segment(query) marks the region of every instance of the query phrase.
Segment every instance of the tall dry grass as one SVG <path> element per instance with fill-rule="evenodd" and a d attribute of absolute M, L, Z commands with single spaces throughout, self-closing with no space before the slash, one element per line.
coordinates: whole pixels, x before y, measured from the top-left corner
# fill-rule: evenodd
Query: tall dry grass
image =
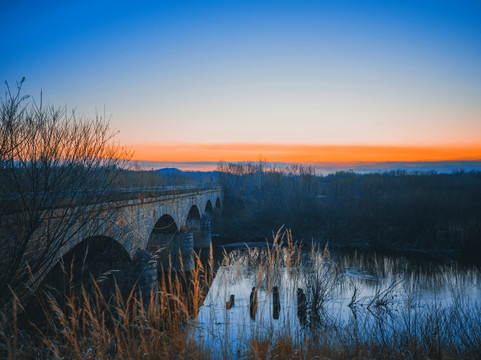
<path fill-rule="evenodd" d="M 84 289 L 79 293 L 67 295 L 63 303 L 48 293 L 45 309 L 49 323 L 41 327 L 34 324 L 32 330 L 19 329 L 16 325 L 16 314 L 23 310 L 17 298 L 12 304 L 13 321 L 1 319 L 0 329 L 2 356 L 9 359 L 230 359 L 470 359 L 481 359 L 481 308 L 477 305 L 465 303 L 461 295 L 448 307 L 434 306 L 419 311 L 406 300 L 401 316 L 392 316 L 382 310 L 391 307 L 386 293 L 380 291 L 376 298 L 365 299 L 364 304 L 370 304 L 383 299 L 384 303 L 377 307 L 367 307 L 354 301 L 358 308 L 368 308 L 374 316 L 364 316 L 367 311 L 356 310 L 358 315 L 347 323 L 323 312 L 338 281 L 338 276 L 328 250 L 314 247 L 310 254 L 303 251 L 292 239 L 289 232 L 278 232 L 264 250 L 250 249 L 246 252 L 225 252 L 222 265 L 234 269 L 242 265 L 257 267 L 256 281 L 271 292 L 280 270 L 291 272 L 294 277 L 299 268 L 307 268 L 313 276 L 306 281 L 309 301 L 308 322 L 306 326 L 298 328 L 285 325 L 282 331 L 267 333 L 260 331 L 244 338 L 242 347 L 233 349 L 228 342 L 216 349 L 202 338 L 193 336 L 196 317 L 214 276 L 214 262 L 212 248 L 209 261 L 203 264 L 198 256 L 196 269 L 192 273 L 167 271 L 160 272 L 158 289 L 145 297 L 135 287 L 126 298 L 117 287 L 113 295 L 107 297 L 96 282 L 91 294 Z M 324 315 L 315 319 L 315 313 Z"/>

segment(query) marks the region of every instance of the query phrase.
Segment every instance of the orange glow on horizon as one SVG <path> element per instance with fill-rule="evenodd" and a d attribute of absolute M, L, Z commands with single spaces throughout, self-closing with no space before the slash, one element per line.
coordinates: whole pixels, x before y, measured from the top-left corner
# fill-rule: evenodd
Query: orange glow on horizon
<path fill-rule="evenodd" d="M 188 144 L 166 145 L 152 145 L 140 144 L 132 147 L 135 151 L 134 160 L 173 162 L 213 162 L 226 161 L 230 162 L 243 161 L 257 161 L 261 159 L 270 162 L 299 163 L 342 163 L 375 162 L 415 162 L 444 161 L 481 160 L 481 146 L 470 146 L 462 147 L 448 146 L 444 147 L 438 146 L 434 147 L 347 145 L 297 145 L 232 143 L 234 144 Z"/>

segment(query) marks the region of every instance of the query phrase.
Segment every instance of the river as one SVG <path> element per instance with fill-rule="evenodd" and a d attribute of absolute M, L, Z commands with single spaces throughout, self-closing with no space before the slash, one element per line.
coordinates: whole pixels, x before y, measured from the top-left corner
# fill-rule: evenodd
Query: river
<path fill-rule="evenodd" d="M 334 340 L 348 336 L 365 337 L 367 341 L 384 341 L 388 338 L 411 332 L 417 336 L 422 336 L 432 317 L 441 314 L 447 317 L 456 316 L 446 334 L 450 341 L 463 341 L 463 339 L 451 339 L 459 335 L 455 322 L 462 324 L 474 313 L 480 316 L 481 286 L 481 272 L 479 266 L 429 260 L 421 256 L 410 257 L 358 251 L 342 252 L 332 252 L 321 250 L 301 253 L 278 246 L 267 248 L 237 249 L 229 253 L 223 266 L 218 269 L 216 275 L 197 317 L 192 323 L 192 335 L 212 349 L 221 349 L 233 353 L 243 350 L 253 339 L 286 336 L 300 342 L 307 336 L 321 334 Z"/>

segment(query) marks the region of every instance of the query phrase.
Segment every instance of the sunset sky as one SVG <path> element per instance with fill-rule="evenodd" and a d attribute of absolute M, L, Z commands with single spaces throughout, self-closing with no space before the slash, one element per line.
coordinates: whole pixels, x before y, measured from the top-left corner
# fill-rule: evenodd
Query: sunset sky
<path fill-rule="evenodd" d="M 134 158 L 149 163 L 197 163 L 208 169 L 221 160 L 229 161 L 264 160 L 276 162 L 323 163 L 481 161 L 481 4 L 480 0 L 386 1 L 133 1 L 20 1 L 0 1 L 0 21 L 4 28 L 0 40 L 0 77 L 11 85 L 25 76 L 24 92 L 38 97 L 41 90 L 45 102 L 76 109 L 77 113 L 111 115 L 111 126 L 119 130 L 118 141 L 136 150 Z"/>

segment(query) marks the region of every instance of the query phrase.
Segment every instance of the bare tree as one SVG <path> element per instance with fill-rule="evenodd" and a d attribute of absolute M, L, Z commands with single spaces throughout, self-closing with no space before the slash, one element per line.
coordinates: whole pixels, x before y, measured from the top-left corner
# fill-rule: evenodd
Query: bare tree
<path fill-rule="evenodd" d="M 97 216 L 109 201 L 110 187 L 118 173 L 126 167 L 130 152 L 119 146 L 114 139 L 115 135 L 104 118 L 97 116 L 92 119 L 80 117 L 73 112 L 69 114 L 66 109 L 47 106 L 21 95 L 22 80 L 13 93 L 7 85 L 6 97 L 1 100 L 0 117 L 0 310 L 12 298 L 12 291 L 22 298 L 26 296 L 33 279 L 41 279 L 57 259 L 59 250 L 73 238 L 77 232 L 92 224 L 91 218 Z"/>

